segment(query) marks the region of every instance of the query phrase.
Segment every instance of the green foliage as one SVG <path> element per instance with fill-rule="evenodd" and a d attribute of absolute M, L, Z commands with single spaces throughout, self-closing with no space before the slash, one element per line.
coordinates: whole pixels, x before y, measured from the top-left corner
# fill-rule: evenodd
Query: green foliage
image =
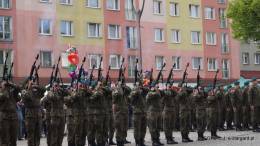
<path fill-rule="evenodd" d="M 229 2 L 228 10 L 226 16 L 226 17 L 231 19 L 231 21 L 230 25 L 232 29 L 232 33 L 234 34 L 232 37 L 233 39 L 238 40 L 243 44 L 248 44 L 248 39 L 256 41 L 260 41 L 260 32 L 259 34 L 260 28 L 260 4 L 260 0 L 234 0 Z"/>

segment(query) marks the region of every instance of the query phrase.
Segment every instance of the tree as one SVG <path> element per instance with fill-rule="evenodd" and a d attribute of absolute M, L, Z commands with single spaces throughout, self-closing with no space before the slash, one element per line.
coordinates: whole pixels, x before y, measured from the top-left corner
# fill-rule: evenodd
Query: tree
<path fill-rule="evenodd" d="M 229 2 L 228 10 L 226 16 L 226 17 L 231 19 L 231 21 L 230 25 L 232 29 L 232 33 L 234 34 L 232 37 L 233 39 L 238 40 L 243 44 L 247 44 L 248 43 L 248 39 L 256 41 L 260 41 L 260 0 L 234 0 Z"/>

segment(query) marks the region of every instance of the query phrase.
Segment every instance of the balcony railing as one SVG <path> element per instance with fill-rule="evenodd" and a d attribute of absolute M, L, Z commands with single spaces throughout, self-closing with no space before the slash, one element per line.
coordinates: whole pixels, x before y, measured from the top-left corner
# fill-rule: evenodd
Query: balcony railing
<path fill-rule="evenodd" d="M 224 79 L 229 79 L 229 69 L 224 70 L 223 68 L 222 73 L 223 80 Z"/>
<path fill-rule="evenodd" d="M 228 54 L 229 52 L 229 45 L 227 44 L 221 44 L 221 53 L 224 54 Z"/>
<path fill-rule="evenodd" d="M 12 30 L 12 29 L 7 30 L 9 31 L 0 31 L 0 43 L 13 43 Z"/>
<path fill-rule="evenodd" d="M 135 12 L 132 10 L 127 9 L 125 10 L 126 20 L 130 20 L 135 21 Z"/>

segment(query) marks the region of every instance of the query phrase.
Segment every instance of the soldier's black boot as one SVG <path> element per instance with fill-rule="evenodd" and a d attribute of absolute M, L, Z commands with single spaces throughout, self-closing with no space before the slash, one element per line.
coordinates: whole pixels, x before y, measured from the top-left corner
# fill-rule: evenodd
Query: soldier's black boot
<path fill-rule="evenodd" d="M 192 126 L 190 129 L 190 132 L 196 132 L 196 131 L 192 129 Z"/>
<path fill-rule="evenodd" d="M 211 131 L 211 139 L 217 139 L 219 138 L 215 135 L 214 131 Z"/>
<path fill-rule="evenodd" d="M 93 146 L 97 146 L 96 141 L 95 143 L 95 139 L 93 140 L 92 141 Z"/>
<path fill-rule="evenodd" d="M 216 131 L 214 131 L 214 135 L 219 138 L 220 138 L 222 137 L 218 136 Z"/>
<path fill-rule="evenodd" d="M 222 127 L 224 126 L 219 125 L 219 131 L 224 131 L 226 130 Z"/>
<path fill-rule="evenodd" d="M 198 141 L 204 141 L 204 136 L 203 138 L 202 133 L 198 133 Z"/>
<path fill-rule="evenodd" d="M 121 145 L 120 141 L 117 141 L 117 146 L 121 146 Z"/>
<path fill-rule="evenodd" d="M 228 124 L 227 126 L 227 130 L 234 130 L 234 128 L 230 125 L 232 124 Z"/>
<path fill-rule="evenodd" d="M 257 125 L 256 125 L 254 126 L 253 127 L 253 132 L 260 132 L 260 130 L 259 130 Z"/>
<path fill-rule="evenodd" d="M 205 139 L 203 140 L 207 140 L 207 139 L 204 135 L 204 131 L 203 133 L 201 133 L 203 138 Z"/>
<path fill-rule="evenodd" d="M 180 125 L 178 125 L 178 129 L 176 130 L 180 131 Z"/>
<path fill-rule="evenodd" d="M 93 141 L 92 140 L 88 140 L 88 146 L 93 146 Z"/>
<path fill-rule="evenodd" d="M 171 136 L 166 136 L 167 142 L 167 144 L 173 144 L 175 143 L 171 140 Z"/>
<path fill-rule="evenodd" d="M 189 141 L 187 142 L 192 142 L 194 141 L 190 139 L 188 135 L 189 134 L 186 134 L 186 139 Z"/>
<path fill-rule="evenodd" d="M 184 134 L 182 134 L 182 142 L 188 142 L 187 138 L 186 140 L 186 135 Z"/>
<path fill-rule="evenodd" d="M 140 144 L 140 140 L 136 140 L 136 146 L 142 146 Z"/>
<path fill-rule="evenodd" d="M 125 138 L 124 144 L 131 143 L 131 141 L 127 141 Z"/>
<path fill-rule="evenodd" d="M 247 128 L 250 130 L 251 130 L 253 129 L 249 127 L 249 124 L 246 124 Z"/>
<path fill-rule="evenodd" d="M 160 145 L 155 137 L 154 139 L 153 137 L 152 142 L 153 140 L 152 145 L 155 146 L 160 146 Z"/>
<path fill-rule="evenodd" d="M 108 144 L 111 145 L 117 145 L 117 143 L 114 143 L 112 138 L 109 138 L 109 140 Z"/>
<path fill-rule="evenodd" d="M 240 125 L 236 125 L 236 131 L 242 131 L 240 127 L 238 126 Z"/>
<path fill-rule="evenodd" d="M 172 139 L 176 137 L 170 136 L 171 140 L 175 143 L 173 144 L 177 144 L 179 143 L 174 140 Z"/>
<path fill-rule="evenodd" d="M 157 143 L 160 145 L 164 145 L 164 143 L 161 143 L 159 138 L 157 138 Z"/>
<path fill-rule="evenodd" d="M 210 131 L 210 127 L 211 126 L 207 125 L 207 130 Z"/>
<path fill-rule="evenodd" d="M 145 143 L 144 139 L 140 139 L 140 145 L 143 146 L 148 146 L 146 145 L 145 145 L 144 141 Z"/>
<path fill-rule="evenodd" d="M 197 124 L 194 124 L 193 126 L 193 130 L 197 130 Z"/>
<path fill-rule="evenodd" d="M 174 129 L 175 132 L 179 131 L 178 130 L 178 126 L 176 125 Z"/>

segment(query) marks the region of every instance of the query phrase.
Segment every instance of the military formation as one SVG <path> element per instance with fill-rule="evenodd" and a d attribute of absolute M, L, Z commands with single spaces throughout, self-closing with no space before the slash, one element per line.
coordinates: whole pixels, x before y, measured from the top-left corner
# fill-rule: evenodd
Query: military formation
<path fill-rule="evenodd" d="M 163 128 L 167 144 L 179 144 L 174 140 L 173 131 L 180 131 L 182 138 L 182 142 L 194 142 L 189 137 L 189 132 L 198 132 L 198 141 L 208 140 L 204 135 L 205 130 L 211 131 L 211 139 L 217 139 L 222 137 L 217 135 L 217 131 L 234 130 L 238 131 L 251 130 L 254 132 L 260 132 L 259 126 L 260 118 L 260 91 L 256 78 L 251 79 L 251 87 L 248 81 L 241 85 L 239 81 L 234 83 L 234 87 L 227 85 L 225 91 L 223 84 L 216 85 L 218 70 L 212 85 L 203 86 L 200 80 L 199 70 L 198 68 L 197 85 L 192 88 L 187 85 L 187 69 L 189 62 L 183 75 L 183 81 L 178 84 L 178 89 L 173 89 L 173 66 L 169 74 L 165 85 L 166 89 L 159 89 L 159 83 L 162 76 L 163 65 L 156 79 L 151 76 L 150 81 L 150 86 L 144 86 L 142 76 L 142 71 L 137 71 L 137 66 L 138 60 L 136 60 L 135 79 L 132 89 L 126 85 L 124 76 L 125 70 L 123 67 L 124 59 L 123 59 L 116 84 L 110 86 L 109 67 L 104 84 L 102 86 L 102 74 L 101 63 L 99 66 L 97 79 L 94 81 L 93 68 L 87 82 L 84 73 L 83 65 L 86 59 L 85 57 L 79 71 L 79 75 L 73 75 L 71 83 L 66 89 L 64 87 L 61 75 L 59 69 L 59 59 L 55 69 L 54 65 L 51 75 L 50 82 L 46 87 L 39 84 L 38 73 L 39 67 L 34 66 L 39 56 L 37 55 L 29 76 L 24 81 L 25 87 L 21 92 L 21 87 L 17 84 L 12 82 L 11 76 L 7 74 L 7 67 L 5 62 L 3 78 L 0 80 L 1 84 L 0 97 L 0 146 L 16 146 L 18 131 L 18 115 L 16 111 L 16 103 L 21 100 L 24 102 L 25 106 L 26 129 L 28 134 L 28 146 L 40 146 L 42 122 L 42 114 L 40 108 L 40 101 L 42 101 L 46 110 L 46 127 L 47 129 L 46 138 L 48 146 L 62 146 L 64 135 L 65 122 L 67 124 L 68 134 L 67 136 L 68 146 L 97 146 L 116 145 L 121 146 L 131 142 L 126 139 L 129 126 L 129 115 L 128 104 L 132 104 L 133 108 L 133 121 L 135 146 L 145 146 L 145 137 L 148 127 L 151 137 L 153 146 L 165 145 L 160 140 L 160 133 Z M 67 106 L 66 122 L 65 120 L 64 105 Z M 115 133 L 116 142 L 112 141 Z M 102 56 L 100 62 L 102 62 Z"/>

